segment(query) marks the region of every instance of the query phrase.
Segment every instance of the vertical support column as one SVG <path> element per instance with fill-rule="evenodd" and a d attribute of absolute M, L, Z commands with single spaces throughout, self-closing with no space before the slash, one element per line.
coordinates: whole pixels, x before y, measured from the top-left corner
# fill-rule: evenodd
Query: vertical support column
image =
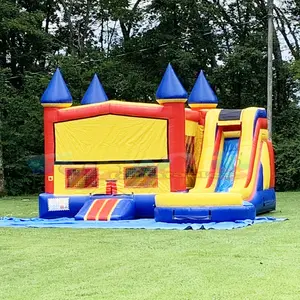
<path fill-rule="evenodd" d="M 54 123 L 56 118 L 57 108 L 45 107 L 44 108 L 44 137 L 45 159 L 45 180 L 44 178 L 45 186 L 45 192 L 48 193 L 53 194 L 54 192 L 54 170 L 55 152 L 54 129 Z"/>
<path fill-rule="evenodd" d="M 45 193 L 54 193 L 54 169 L 55 151 L 54 128 L 54 124 L 57 120 L 57 113 L 58 109 L 63 108 L 70 107 L 72 104 L 72 97 L 59 69 L 59 67 L 55 72 L 47 88 L 43 94 L 41 98 L 41 103 L 44 108 L 44 137 L 45 159 Z"/>
<path fill-rule="evenodd" d="M 168 66 L 161 81 L 156 93 L 156 101 L 165 108 L 167 112 L 169 122 L 168 127 L 168 151 L 170 163 L 170 188 L 171 192 L 184 191 L 186 190 L 186 161 L 185 138 L 185 104 L 188 94 L 177 77 L 170 63 Z"/>
<path fill-rule="evenodd" d="M 184 191 L 186 190 L 186 160 L 185 137 L 185 104 L 182 100 L 182 102 L 166 102 L 163 104 L 169 111 L 169 117 L 170 115 L 168 130 L 168 145 L 169 149 L 170 169 L 170 184 L 171 192 Z"/>

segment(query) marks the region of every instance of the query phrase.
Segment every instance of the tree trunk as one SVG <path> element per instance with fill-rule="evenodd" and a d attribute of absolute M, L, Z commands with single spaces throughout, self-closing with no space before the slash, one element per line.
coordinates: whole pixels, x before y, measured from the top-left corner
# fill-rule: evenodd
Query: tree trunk
<path fill-rule="evenodd" d="M 46 4 L 46 8 L 47 12 L 46 13 L 45 28 L 45 32 L 48 33 L 49 33 L 49 29 L 51 14 L 52 9 L 51 2 L 53 1 L 48 0 Z"/>
<path fill-rule="evenodd" d="M 73 42 L 74 36 L 74 30 L 72 21 L 71 16 L 72 18 L 73 3 L 71 0 L 69 7 L 65 0 L 60 0 L 61 5 L 62 4 L 64 11 L 65 16 L 67 20 L 69 32 L 68 41 L 68 51 L 70 54 L 74 54 L 74 40 Z"/>
<path fill-rule="evenodd" d="M 290 22 L 285 16 L 284 12 L 282 12 L 279 8 L 275 6 L 275 11 L 277 16 L 276 20 L 278 29 L 282 35 L 286 43 L 294 58 L 297 60 L 300 58 L 300 48 L 297 35 Z M 294 43 L 294 46 L 291 42 L 290 39 L 293 39 Z M 286 26 L 288 30 L 288 32 L 286 32 L 286 31 Z"/>
<path fill-rule="evenodd" d="M 1 197 L 4 193 L 5 187 L 4 176 L 4 172 L 3 155 L 2 137 L 2 109 L 0 112 L 0 195 Z M 0 107 L 1 110 L 1 106 Z"/>
<path fill-rule="evenodd" d="M 120 25 L 124 41 L 126 42 L 127 41 L 130 39 L 130 33 L 134 22 L 131 17 L 128 21 L 127 19 L 126 21 L 121 18 L 119 20 Z M 131 11 L 131 12 L 133 16 L 136 12 L 140 3 L 143 1 L 141 0 L 136 0 Z"/>
<path fill-rule="evenodd" d="M 84 27 L 82 39 L 82 44 L 85 49 L 86 47 L 86 43 L 88 39 L 88 35 L 90 20 L 91 9 L 92 5 L 91 0 L 87 0 L 86 5 L 86 11 L 84 19 Z"/>
<path fill-rule="evenodd" d="M 280 43 L 277 35 L 275 31 L 274 38 L 274 48 L 273 52 L 274 56 L 274 64 L 276 77 L 275 86 L 275 91 L 276 93 L 274 98 L 275 106 L 274 104 L 275 111 L 279 112 L 286 106 L 287 102 L 287 80 L 288 78 L 287 73 L 285 69 L 281 51 L 280 47 Z"/>

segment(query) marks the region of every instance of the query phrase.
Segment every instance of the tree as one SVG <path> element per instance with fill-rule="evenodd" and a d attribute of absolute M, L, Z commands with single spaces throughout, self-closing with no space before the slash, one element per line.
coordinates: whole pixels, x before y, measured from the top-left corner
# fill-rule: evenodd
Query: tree
<path fill-rule="evenodd" d="M 30 193 L 42 191 L 41 160 L 43 154 L 42 111 L 39 100 L 55 68 L 60 66 L 74 99 L 74 103 L 78 105 L 94 73 L 98 73 L 109 99 L 154 102 L 156 90 L 167 64 L 171 62 L 186 89 L 190 92 L 201 68 L 217 91 L 220 102 L 219 107 L 237 108 L 266 105 L 267 51 L 267 10 L 265 0 L 172 0 L 167 1 L 157 0 L 45 0 L 37 1 L 21 0 L 17 1 L 3 0 L 0 4 L 0 86 L 0 193 L 3 193 L 3 180 L 8 194 Z M 285 0 L 280 7 L 275 7 L 274 64 L 274 139 L 278 160 L 278 182 L 281 189 L 288 189 L 288 177 L 293 183 L 292 188 L 300 187 L 296 180 L 298 174 L 295 170 L 300 166 L 295 156 L 285 154 L 286 143 L 291 151 L 297 152 L 298 134 L 288 138 L 291 128 L 298 129 L 289 122 L 284 122 L 285 115 L 294 120 L 298 115 L 298 98 L 300 73 L 299 42 L 299 19 L 300 5 L 298 0 Z M 282 55 L 283 46 L 291 51 L 293 62 L 285 61 Z M 293 171 L 285 162 L 293 164 Z"/>

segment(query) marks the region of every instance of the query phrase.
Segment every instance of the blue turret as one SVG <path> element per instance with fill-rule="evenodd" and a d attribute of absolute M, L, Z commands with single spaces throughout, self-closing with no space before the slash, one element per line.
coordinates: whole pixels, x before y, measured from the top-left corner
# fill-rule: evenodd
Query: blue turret
<path fill-rule="evenodd" d="M 81 104 L 85 105 L 88 104 L 92 104 L 104 102 L 108 100 L 108 98 L 99 80 L 97 75 L 95 74 L 83 98 L 81 102 Z"/>
<path fill-rule="evenodd" d="M 161 104 L 163 103 L 172 102 L 186 102 L 188 94 L 182 85 L 174 71 L 170 63 L 168 66 L 165 72 L 161 82 L 157 90 L 156 94 L 157 102 Z"/>
<path fill-rule="evenodd" d="M 41 104 L 45 107 L 68 107 L 72 105 L 72 97 L 70 92 L 65 82 L 59 69 L 60 68 L 57 68 L 47 88 L 43 94 L 41 100 Z"/>
<path fill-rule="evenodd" d="M 190 95 L 188 99 L 188 103 L 191 108 L 197 108 L 204 109 L 213 108 L 217 107 L 218 101 L 218 99 L 206 78 L 202 69 L 198 77 Z"/>

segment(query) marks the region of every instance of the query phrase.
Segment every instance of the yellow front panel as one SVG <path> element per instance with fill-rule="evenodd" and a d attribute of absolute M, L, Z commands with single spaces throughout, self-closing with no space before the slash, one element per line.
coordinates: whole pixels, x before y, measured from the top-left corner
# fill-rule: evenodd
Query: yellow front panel
<path fill-rule="evenodd" d="M 191 121 L 187 120 L 185 122 L 185 135 L 188 136 L 195 136 L 197 131 L 198 123 L 196 122 Z"/>
<path fill-rule="evenodd" d="M 156 206 L 161 207 L 187 207 L 208 206 L 227 206 L 242 205 L 242 199 L 240 194 L 226 193 L 169 193 L 167 194 L 160 194 L 155 196 L 155 202 Z"/>
<path fill-rule="evenodd" d="M 170 174 L 169 163 L 148 164 L 144 163 L 143 164 L 114 164 L 82 165 L 55 165 L 54 172 L 54 193 L 64 195 L 83 195 L 99 193 L 104 194 L 106 193 L 106 180 L 116 180 L 117 190 L 117 194 L 122 194 L 131 193 L 140 194 L 149 193 L 147 194 L 156 193 L 165 193 L 170 191 Z M 136 188 L 132 187 L 125 187 L 124 180 L 125 169 L 128 167 L 142 167 L 145 166 L 157 166 L 157 187 Z M 66 181 L 65 170 L 69 168 L 88 168 L 93 167 L 98 168 L 99 184 L 97 188 L 84 188 L 82 189 L 66 188 Z"/>
<path fill-rule="evenodd" d="M 156 159 L 167 159 L 168 155 L 167 150 L 167 120 L 109 115 L 64 122 L 55 124 L 55 135 L 56 157 L 56 161 L 122 161 Z"/>

